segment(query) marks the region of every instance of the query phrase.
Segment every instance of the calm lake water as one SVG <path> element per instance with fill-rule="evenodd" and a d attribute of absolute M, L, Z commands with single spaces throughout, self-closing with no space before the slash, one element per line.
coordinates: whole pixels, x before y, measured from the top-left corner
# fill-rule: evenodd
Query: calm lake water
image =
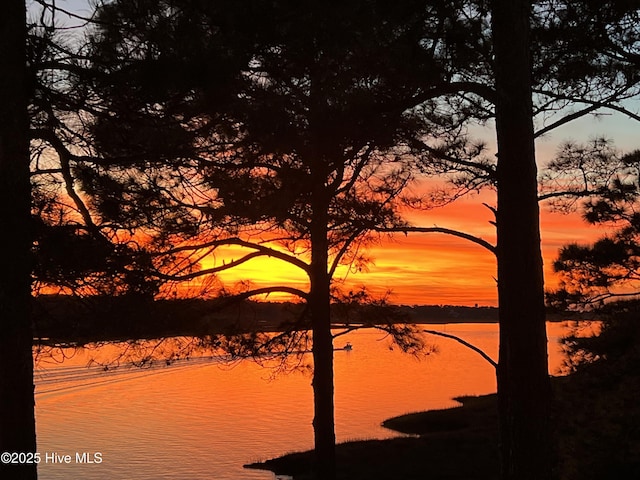
<path fill-rule="evenodd" d="M 38 359 L 36 377 L 36 403 L 38 450 L 43 458 L 38 471 L 42 480 L 93 479 L 182 479 L 203 480 L 274 479 L 271 473 L 244 469 L 241 465 L 291 452 L 309 449 L 313 447 L 311 376 L 303 372 L 275 375 L 273 371 L 248 361 L 228 365 L 212 359 L 195 359 L 141 368 L 85 366 L 95 357 L 107 358 L 116 354 L 113 345 L 85 351 L 59 351 L 52 357 Z M 390 437 L 396 434 L 379 426 L 386 418 L 410 412 L 455 406 L 454 396 L 484 394 L 496 391 L 494 368 L 477 354 L 451 340 L 434 337 L 429 339 L 438 351 L 422 359 L 400 353 L 380 331 L 364 330 L 336 338 L 336 347 L 351 342 L 352 351 L 335 351 L 335 394 L 337 439 L 341 442 L 353 439 Z M 497 358 L 497 324 L 456 324 L 427 326 L 432 329 L 460 336 Z M 550 373 L 557 373 L 563 362 L 557 340 L 568 328 L 566 324 L 549 323 Z M 89 460 L 95 463 L 79 463 L 76 454 Z"/>

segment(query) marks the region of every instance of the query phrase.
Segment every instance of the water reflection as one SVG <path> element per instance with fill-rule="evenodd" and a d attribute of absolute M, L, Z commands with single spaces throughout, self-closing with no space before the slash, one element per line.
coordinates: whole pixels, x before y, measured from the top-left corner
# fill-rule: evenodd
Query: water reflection
<path fill-rule="evenodd" d="M 273 479 L 270 473 L 242 469 L 242 465 L 293 451 L 311 448 L 313 439 L 311 377 L 305 369 L 274 377 L 273 372 L 249 361 L 228 363 L 222 358 L 182 353 L 163 363 L 160 356 L 144 368 L 137 368 L 131 345 L 105 345 L 93 349 L 57 352 L 57 357 L 39 358 L 37 372 L 37 416 L 39 451 L 73 455 L 77 452 L 102 452 L 102 464 L 81 465 L 40 464 L 40 478 L 46 480 L 75 478 L 108 479 Z M 380 427 L 381 420 L 412 411 L 454 406 L 452 397 L 469 394 L 474 395 L 495 391 L 495 372 L 489 363 L 461 345 L 443 338 L 430 338 L 439 351 L 422 359 L 399 353 L 379 331 L 363 330 L 341 338 L 342 343 L 350 342 L 354 348 L 335 352 L 336 431 L 338 442 L 358 438 L 389 437 L 395 434 Z M 497 354 L 497 324 L 459 324 L 434 327 L 465 338 L 495 358 Z M 557 338 L 566 327 L 559 324 L 549 324 L 551 372 L 555 372 L 562 364 Z M 170 343 L 154 347 L 157 354 Z M 173 339 L 180 346 L 190 339 Z M 311 360 L 308 354 L 302 364 Z"/>

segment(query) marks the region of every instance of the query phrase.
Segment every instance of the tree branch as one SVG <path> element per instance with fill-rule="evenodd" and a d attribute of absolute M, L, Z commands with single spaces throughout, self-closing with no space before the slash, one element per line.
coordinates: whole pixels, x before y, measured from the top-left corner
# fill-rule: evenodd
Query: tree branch
<path fill-rule="evenodd" d="M 238 300 L 243 300 L 254 296 L 263 295 L 267 295 L 273 293 L 287 293 L 296 296 L 305 300 L 308 300 L 308 293 L 296 288 L 287 286 L 273 286 L 267 287 L 258 288 L 230 296 L 229 299 Z"/>
<path fill-rule="evenodd" d="M 296 257 L 275 249 L 251 242 L 243 240 L 236 237 L 219 240 L 214 240 L 200 244 L 194 245 L 187 245 L 174 248 L 167 252 L 161 254 L 170 254 L 213 247 L 230 246 L 234 245 L 256 250 L 256 252 L 251 258 L 262 256 L 273 257 L 284 261 L 301 269 L 308 274 L 309 272 L 309 265 Z M 239 261 L 237 262 L 244 263 Z"/>
<path fill-rule="evenodd" d="M 476 346 L 466 341 L 461 338 L 454 335 L 449 334 L 442 332 L 431 330 L 422 330 L 422 332 L 433 335 L 443 337 L 454 340 L 479 354 L 481 356 L 495 368 L 493 369 L 497 369 L 498 365 L 496 361 L 495 361 L 487 354 L 483 350 Z"/>
<path fill-rule="evenodd" d="M 38 129 L 30 131 L 33 136 L 49 143 L 58 155 L 60 163 L 60 172 L 63 178 L 67 195 L 71 198 L 84 221 L 87 228 L 102 238 L 104 237 L 95 223 L 89 210 L 74 188 L 75 180 L 72 175 L 71 170 L 70 160 L 76 158 L 69 150 L 61 139 L 52 131 L 44 129 Z"/>
<path fill-rule="evenodd" d="M 476 169 L 485 172 L 489 177 L 495 181 L 496 175 L 495 167 L 491 165 L 465 160 L 449 155 L 438 149 L 423 143 L 424 142 L 419 142 L 419 146 L 418 148 L 426 150 L 437 158 L 451 163 L 472 169 Z"/>
<path fill-rule="evenodd" d="M 223 263 L 223 265 L 197 271 L 182 275 L 175 275 L 158 273 L 156 276 L 164 280 L 179 281 L 184 281 L 189 280 L 203 276 L 218 273 L 232 268 L 242 264 L 254 258 L 262 256 L 264 255 L 259 252 L 252 252 L 237 260 L 233 260 L 228 263 Z"/>
<path fill-rule="evenodd" d="M 635 120 L 640 121 L 640 115 L 637 114 L 619 105 L 605 101 L 590 100 L 585 98 L 576 98 L 566 95 L 559 94 L 542 90 L 534 90 L 533 93 L 544 95 L 561 100 L 565 100 L 577 103 L 581 103 L 589 105 L 595 109 L 602 108 L 613 110 L 626 115 L 630 118 Z M 609 98 L 613 100 L 613 96 Z"/>
<path fill-rule="evenodd" d="M 534 138 L 537 138 L 563 125 L 599 109 L 602 106 L 598 105 L 591 105 L 581 110 L 568 115 L 545 127 L 535 132 L 534 133 Z"/>
<path fill-rule="evenodd" d="M 547 200 L 552 198 L 563 197 L 577 197 L 577 198 L 590 196 L 595 195 L 599 192 L 592 191 L 588 190 L 574 191 L 568 190 L 566 191 L 559 191 L 542 194 L 538 196 L 538 201 L 542 201 Z"/>
<path fill-rule="evenodd" d="M 422 233 L 441 233 L 462 238 L 485 248 L 495 255 L 496 255 L 497 251 L 495 246 L 483 239 L 463 232 L 441 227 L 396 227 L 392 228 L 374 228 L 375 231 L 387 233 L 399 232 L 407 234 L 411 232 Z"/>

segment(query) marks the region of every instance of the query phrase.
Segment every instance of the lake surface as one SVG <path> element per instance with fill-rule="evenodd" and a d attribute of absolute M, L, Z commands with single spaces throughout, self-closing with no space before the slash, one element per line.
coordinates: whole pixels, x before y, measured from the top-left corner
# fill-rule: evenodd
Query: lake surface
<path fill-rule="evenodd" d="M 86 366 L 94 358 L 107 359 L 116 355 L 116 347 L 104 346 L 86 351 L 58 351 L 52 357 L 44 356 L 38 359 L 36 373 L 36 409 L 38 449 L 42 457 L 38 472 L 41 480 L 92 479 L 119 479 L 266 480 L 275 478 L 271 473 L 244 469 L 241 465 L 294 451 L 307 450 L 313 447 L 311 375 L 307 372 L 278 374 L 251 361 L 228 364 L 212 359 L 190 359 L 146 368 L 128 367 L 124 358 L 120 367 Z M 455 406 L 454 396 L 496 392 L 495 373 L 491 365 L 474 352 L 451 340 L 435 337 L 428 338 L 438 351 L 420 359 L 402 353 L 378 330 L 362 330 L 337 338 L 336 347 L 351 342 L 352 351 L 335 351 L 335 385 L 336 431 L 338 441 L 397 436 L 394 432 L 381 428 L 380 423 L 387 418 L 410 412 Z M 462 337 L 497 359 L 497 324 L 450 324 L 425 327 Z M 558 373 L 563 361 L 557 339 L 569 328 L 564 323 L 549 323 L 550 373 Z"/>

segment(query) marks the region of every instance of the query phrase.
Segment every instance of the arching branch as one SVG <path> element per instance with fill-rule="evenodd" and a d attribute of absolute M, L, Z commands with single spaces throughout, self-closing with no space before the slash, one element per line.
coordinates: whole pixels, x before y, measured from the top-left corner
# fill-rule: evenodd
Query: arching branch
<path fill-rule="evenodd" d="M 483 239 L 466 233 L 451 229 L 440 227 L 396 227 L 392 228 L 377 228 L 376 231 L 386 233 L 400 232 L 407 234 L 411 232 L 422 233 L 440 233 L 449 235 L 464 239 L 483 247 L 495 255 L 496 253 L 496 247 L 490 243 Z"/>
<path fill-rule="evenodd" d="M 418 148 L 428 151 L 430 154 L 439 159 L 461 167 L 465 167 L 471 169 L 479 170 L 485 173 L 490 178 L 495 181 L 496 175 L 495 167 L 492 165 L 462 159 L 458 157 L 446 154 L 446 153 L 436 148 L 430 146 L 422 142 L 415 141 L 414 145 Z"/>
<path fill-rule="evenodd" d="M 586 189 L 587 190 L 575 191 L 568 190 L 566 191 L 559 191 L 546 193 L 538 195 L 538 200 L 541 201 L 549 200 L 549 199 L 561 197 L 566 197 L 581 198 L 596 195 L 598 192 Z"/>
<path fill-rule="evenodd" d="M 541 90 L 534 90 L 533 93 L 539 94 L 558 99 L 558 100 L 562 100 L 585 104 L 591 106 L 581 111 L 583 115 L 587 113 L 586 109 L 593 107 L 593 110 L 600 108 L 606 108 L 623 114 L 634 120 L 640 121 L 640 115 L 624 107 L 611 102 L 606 99 L 604 100 L 592 100 L 584 98 L 577 98 L 567 95 L 563 95 L 556 92 L 552 92 Z M 617 92 L 608 98 L 612 101 L 622 95 L 625 92 Z"/>
<path fill-rule="evenodd" d="M 574 120 L 582 117 L 601 108 L 601 105 L 592 105 L 571 114 L 567 115 L 553 123 L 542 128 L 534 133 L 534 137 L 536 138 L 540 137 L 549 132 L 561 126 Z"/>
<path fill-rule="evenodd" d="M 215 248 L 225 246 L 240 246 L 246 248 L 252 249 L 256 251 L 251 258 L 262 256 L 276 258 L 284 261 L 301 269 L 308 274 L 309 272 L 309 265 L 295 256 L 283 252 L 266 246 L 240 239 L 241 238 L 233 237 L 232 238 L 220 239 L 193 245 L 187 245 L 176 247 L 167 252 L 161 254 L 172 254 L 181 252 L 197 250 L 207 248 Z M 238 262 L 243 263 L 247 260 L 242 261 L 238 260 Z"/>
<path fill-rule="evenodd" d="M 186 274 L 181 275 L 161 274 L 162 273 L 156 275 L 157 277 L 165 280 L 178 281 L 184 281 L 225 271 L 242 264 L 254 258 L 265 256 L 259 252 L 253 252 L 244 256 L 237 260 L 232 260 L 232 261 L 219 266 L 200 270 Z"/>
<path fill-rule="evenodd" d="M 258 288 L 232 295 L 228 297 L 230 301 L 241 300 L 247 299 L 259 295 L 267 295 L 273 293 L 287 293 L 298 297 L 305 300 L 308 300 L 308 293 L 294 287 L 284 286 L 274 286 Z"/>
<path fill-rule="evenodd" d="M 466 341 L 461 338 L 454 335 L 449 334 L 442 332 L 431 330 L 426 330 L 426 329 L 422 332 L 432 335 L 439 336 L 450 339 L 454 340 L 457 342 L 474 351 L 484 358 L 487 362 L 491 364 L 494 369 L 497 369 L 498 365 L 496 361 L 495 361 L 487 354 L 483 350 L 476 346 Z"/>
<path fill-rule="evenodd" d="M 433 99 L 448 95 L 452 95 L 460 93 L 470 93 L 476 95 L 490 103 L 495 103 L 496 93 L 494 88 L 485 84 L 480 82 L 464 81 L 458 82 L 445 82 L 435 86 L 407 100 L 403 106 L 405 110 Z"/>

